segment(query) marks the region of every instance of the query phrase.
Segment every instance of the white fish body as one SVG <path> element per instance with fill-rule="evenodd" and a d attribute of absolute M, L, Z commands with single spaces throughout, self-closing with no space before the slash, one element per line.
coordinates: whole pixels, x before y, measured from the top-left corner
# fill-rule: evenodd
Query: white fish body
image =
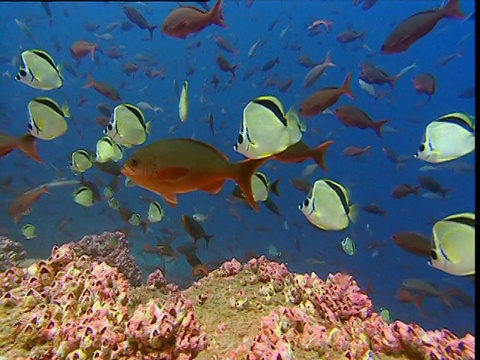
<path fill-rule="evenodd" d="M 188 81 L 185 81 L 183 85 L 182 90 L 180 95 L 179 106 L 179 115 L 182 122 L 186 121 L 188 117 L 188 108 L 189 104 L 188 93 Z"/>
<path fill-rule="evenodd" d="M 250 48 L 248 52 L 248 58 L 250 58 L 254 56 L 257 50 L 257 49 L 261 42 L 261 41 L 260 37 Z"/>

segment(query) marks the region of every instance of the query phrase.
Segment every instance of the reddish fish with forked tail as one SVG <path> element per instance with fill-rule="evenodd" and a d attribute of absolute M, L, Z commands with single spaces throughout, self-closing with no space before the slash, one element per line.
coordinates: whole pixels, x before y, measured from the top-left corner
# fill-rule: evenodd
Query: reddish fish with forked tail
<path fill-rule="evenodd" d="M 210 25 L 215 24 L 224 28 L 228 27 L 224 22 L 222 11 L 222 0 L 217 0 L 212 9 L 208 12 L 202 9 L 197 8 L 193 6 L 181 6 L 173 10 L 165 19 L 161 27 L 161 32 L 169 36 L 179 38 L 185 39 L 187 35 L 196 33 Z"/>
<path fill-rule="evenodd" d="M 177 138 L 178 139 L 162 139 L 140 148 L 130 157 L 121 170 L 122 174 L 129 178 L 140 187 L 161 195 L 170 206 L 174 207 L 178 203 L 177 194 L 187 193 L 198 190 L 213 194 L 219 193 L 223 187 L 226 179 L 232 179 L 239 185 L 250 205 L 258 212 L 258 206 L 254 200 L 251 182 L 252 176 L 256 171 L 268 158 L 253 160 L 249 159 L 235 163 L 231 163 L 226 156 L 209 144 L 197 140 Z"/>
<path fill-rule="evenodd" d="M 0 158 L 7 155 L 15 149 L 18 149 L 39 163 L 43 163 L 43 162 L 38 155 L 35 148 L 35 144 L 36 138 L 29 134 L 25 134 L 17 138 L 6 134 L 0 133 Z"/>

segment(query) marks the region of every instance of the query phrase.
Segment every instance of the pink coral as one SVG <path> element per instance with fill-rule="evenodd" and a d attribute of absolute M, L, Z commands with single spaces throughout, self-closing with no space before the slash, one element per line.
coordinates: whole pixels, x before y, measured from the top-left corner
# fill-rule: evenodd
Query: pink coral
<path fill-rule="evenodd" d="M 235 261 L 226 264 L 223 268 L 212 272 L 187 290 L 173 292 L 158 273 L 152 275 L 166 291 L 166 296 L 140 288 L 137 293 L 122 273 L 106 264 L 93 261 L 86 255 L 78 256 L 69 244 L 53 249 L 50 258 L 35 263 L 25 269 L 12 268 L 0 274 L 0 309 L 3 328 L 9 331 L 0 333 L 0 353 L 7 353 L 9 358 L 28 359 L 192 359 L 201 353 L 203 358 L 256 359 L 339 358 L 354 359 L 371 358 L 376 354 L 384 354 L 396 357 L 470 360 L 475 358 L 475 338 L 469 334 L 460 339 L 447 330 L 426 331 L 416 324 L 406 324 L 399 321 L 389 324 L 373 311 L 370 299 L 362 293 L 351 276 L 339 273 L 329 275 L 324 282 L 316 274 L 304 275 L 290 273 L 285 265 L 269 261 L 265 258 L 253 259 L 241 269 Z M 138 298 L 154 294 L 156 298 L 144 300 L 144 305 L 137 305 Z"/>
<path fill-rule="evenodd" d="M 237 274 L 241 271 L 243 267 L 241 263 L 237 260 L 234 257 L 231 261 L 227 261 L 222 264 L 219 269 L 219 273 L 224 276 L 232 276 Z"/>
<path fill-rule="evenodd" d="M 107 263 L 109 265 L 116 268 L 123 273 L 133 286 L 139 286 L 142 282 L 142 276 L 141 271 L 137 264 L 135 259 L 130 253 L 128 241 L 124 233 L 118 231 L 113 233 L 105 231 L 100 235 L 87 235 L 77 242 L 69 243 L 77 255 L 88 255 L 94 260 Z"/>

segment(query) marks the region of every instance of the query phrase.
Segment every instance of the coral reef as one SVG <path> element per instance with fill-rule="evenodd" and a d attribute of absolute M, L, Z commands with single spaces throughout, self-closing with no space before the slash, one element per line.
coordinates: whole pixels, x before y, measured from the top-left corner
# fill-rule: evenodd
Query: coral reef
<path fill-rule="evenodd" d="M 73 249 L 78 256 L 87 255 L 96 261 L 103 262 L 113 267 L 116 267 L 120 272 L 124 274 L 129 281 L 134 286 L 139 286 L 142 282 L 142 273 L 134 258 L 129 251 L 128 241 L 124 233 L 118 231 L 114 233 L 110 232 L 104 232 L 100 235 L 89 235 L 85 236 L 79 241 L 71 243 Z"/>
<path fill-rule="evenodd" d="M 0 354 L 9 359 L 246 359 L 457 359 L 475 359 L 475 338 L 469 334 L 460 339 L 447 330 L 427 331 L 415 324 L 406 324 L 399 321 L 387 323 L 373 310 L 371 300 L 361 291 L 352 277 L 343 273 L 330 274 L 325 281 L 313 274 L 291 274 L 285 265 L 270 261 L 263 257 L 250 260 L 245 266 L 235 259 L 224 264 L 183 291 L 166 282 L 161 271 L 157 270 L 149 277 L 149 286 L 133 287 L 122 273 L 103 262 L 94 261 L 86 255 L 78 256 L 71 243 L 53 249 L 51 256 L 24 269 L 13 267 L 0 274 Z"/>
<path fill-rule="evenodd" d="M 0 271 L 4 271 L 8 269 L 17 264 L 20 260 L 24 259 L 26 255 L 26 251 L 24 250 L 23 246 L 20 242 L 16 242 L 4 236 L 0 236 Z"/>

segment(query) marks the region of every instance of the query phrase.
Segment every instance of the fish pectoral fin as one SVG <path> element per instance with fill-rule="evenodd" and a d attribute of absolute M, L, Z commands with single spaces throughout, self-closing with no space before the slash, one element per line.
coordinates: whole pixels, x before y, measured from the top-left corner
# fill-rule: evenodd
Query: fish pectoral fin
<path fill-rule="evenodd" d="M 185 168 L 179 167 L 170 167 L 172 168 L 167 168 L 160 170 L 155 171 L 155 174 L 157 177 L 161 182 L 171 182 L 176 181 L 180 178 L 186 176 L 189 172 L 189 170 Z"/>
<path fill-rule="evenodd" d="M 164 199 L 166 203 L 172 207 L 176 207 L 176 206 L 178 202 L 177 195 L 174 193 L 169 193 L 165 194 L 161 194 Z"/>
<path fill-rule="evenodd" d="M 221 190 L 223 187 L 225 180 L 220 180 L 222 181 L 216 181 L 216 182 L 201 186 L 199 189 L 205 192 L 213 194 L 218 194 Z"/>

